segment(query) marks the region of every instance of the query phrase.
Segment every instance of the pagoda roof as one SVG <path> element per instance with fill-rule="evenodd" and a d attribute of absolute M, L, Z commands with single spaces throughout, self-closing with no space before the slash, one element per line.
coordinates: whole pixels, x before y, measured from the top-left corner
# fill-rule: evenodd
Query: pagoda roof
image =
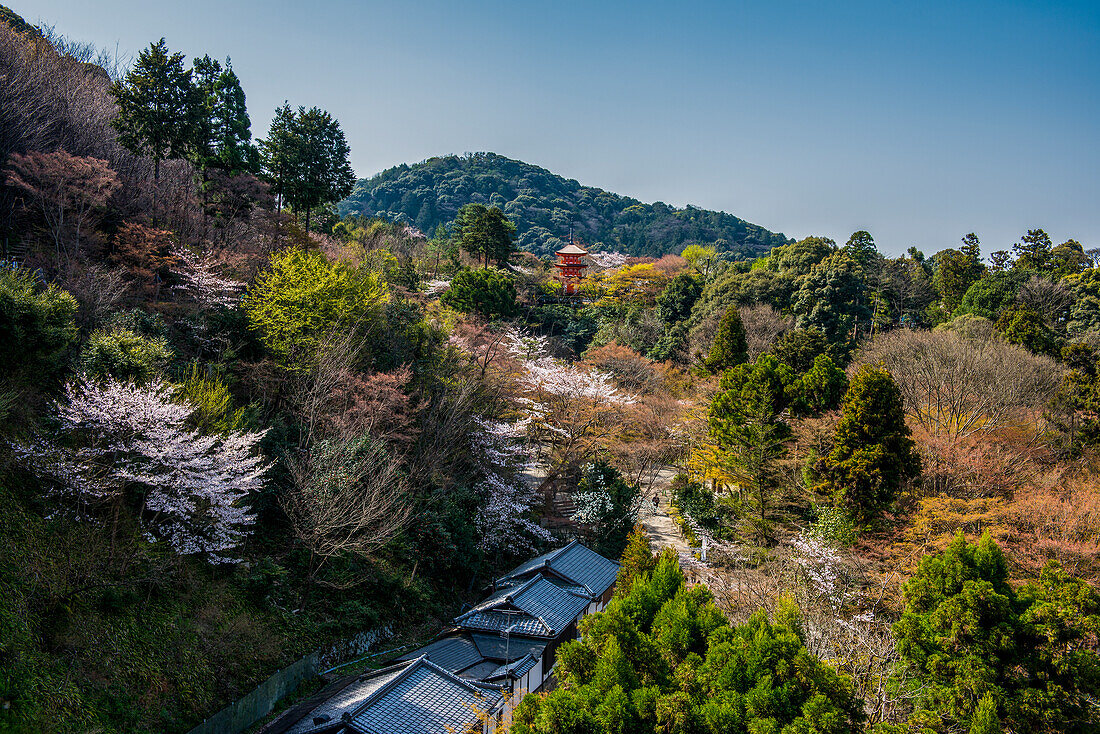
<path fill-rule="evenodd" d="M 557 251 L 556 254 L 563 254 L 586 255 L 589 252 L 581 248 L 574 244 L 570 243 L 570 244 Z"/>

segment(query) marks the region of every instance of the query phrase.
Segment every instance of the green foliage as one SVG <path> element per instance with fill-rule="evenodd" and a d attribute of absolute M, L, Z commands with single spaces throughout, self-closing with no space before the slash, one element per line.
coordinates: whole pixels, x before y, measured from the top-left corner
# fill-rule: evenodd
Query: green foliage
<path fill-rule="evenodd" d="M 42 384 L 56 379 L 67 364 L 68 356 L 79 334 L 74 318 L 78 308 L 76 300 L 68 293 L 51 284 L 41 288 L 32 272 L 24 268 L 0 266 L 0 371 L 5 377 Z"/>
<path fill-rule="evenodd" d="M 195 362 L 183 383 L 178 387 L 177 396 L 196 408 L 191 418 L 196 428 L 205 433 L 212 434 L 227 434 L 231 432 L 245 430 L 247 426 L 244 408 L 233 409 L 233 399 L 226 384 L 219 373 L 202 368 Z"/>
<path fill-rule="evenodd" d="M 1015 306 L 1004 310 L 994 325 L 1008 343 L 1020 345 L 1034 353 L 1057 357 L 1061 350 L 1060 338 L 1045 323 L 1041 315 L 1031 307 Z"/>
<path fill-rule="evenodd" d="M 797 293 L 793 296 L 792 311 L 797 315 L 797 325 L 801 328 L 815 327 L 821 330 L 830 344 L 843 345 L 853 344 L 859 329 L 870 324 L 871 312 L 868 302 L 867 285 L 860 261 L 845 249 L 829 256 L 811 269 L 810 273 L 803 278 Z"/>
<path fill-rule="evenodd" d="M 797 395 L 796 404 L 800 411 L 810 414 L 819 414 L 824 411 L 832 410 L 838 407 L 848 387 L 848 382 L 845 372 L 835 365 L 832 359 L 823 353 L 814 358 L 813 366 L 799 378 L 795 388 Z"/>
<path fill-rule="evenodd" d="M 496 207 L 487 207 L 481 204 L 473 203 L 464 206 L 459 210 L 454 223 L 452 238 L 463 250 L 488 264 L 493 260 L 499 265 L 505 264 L 515 249 L 513 238 L 517 227 L 506 217 L 503 211 Z"/>
<path fill-rule="evenodd" d="M 259 152 L 251 142 L 251 122 L 247 112 L 245 94 L 228 58 L 223 69 L 221 63 L 207 55 L 193 60 L 193 79 L 196 108 L 194 138 L 189 157 L 202 172 L 217 167 L 231 175 L 258 171 Z"/>
<path fill-rule="evenodd" d="M 986 270 L 981 261 L 980 244 L 977 236 L 972 233 L 963 237 L 963 246 L 960 250 L 950 249 L 943 250 L 934 256 L 934 265 L 933 286 L 940 297 L 944 308 L 949 313 L 958 308 L 964 295 L 970 287 L 982 277 Z"/>
<path fill-rule="evenodd" d="M 806 650 L 795 619 L 786 614 L 772 623 L 759 611 L 744 626 L 730 627 L 705 586 L 686 587 L 674 553 L 664 553 L 651 575 L 640 577 L 627 594 L 614 598 L 605 611 L 584 619 L 582 639 L 559 647 L 559 688 L 552 693 L 526 696 L 515 711 L 512 734 L 692 734 L 696 732 L 755 734 L 762 732 L 818 732 L 825 734 L 859 731 L 863 716 L 848 682 Z"/>
<path fill-rule="evenodd" d="M 245 296 L 243 305 L 250 325 L 267 348 L 295 368 L 305 367 L 314 357 L 321 339 L 338 329 L 353 329 L 366 332 L 377 325 L 376 321 L 389 297 L 386 287 L 376 273 L 357 269 L 342 261 L 331 262 L 320 252 L 292 248 L 273 254 L 270 269 L 261 273 Z"/>
<path fill-rule="evenodd" d="M 773 346 L 771 351 L 780 361 L 798 373 L 806 372 L 812 368 L 818 356 L 826 353 L 829 346 L 824 334 L 820 329 L 811 327 L 804 329 L 791 329 L 780 335 Z"/>
<path fill-rule="evenodd" d="M 481 269 L 479 270 L 463 270 L 456 274 L 449 287 L 440 298 L 441 302 L 456 309 L 466 312 L 476 312 L 488 317 L 508 317 L 514 314 L 516 307 L 516 292 L 514 279 L 505 273 L 494 269 Z"/>
<path fill-rule="evenodd" d="M 848 514 L 843 508 L 828 506 L 816 507 L 816 519 L 807 531 L 811 536 L 830 544 L 838 546 L 851 546 L 858 538 L 858 531 Z"/>
<path fill-rule="evenodd" d="M 786 454 L 786 443 L 791 434 L 790 426 L 780 417 L 790 403 L 794 375 L 772 355 L 763 354 L 752 364 L 742 364 L 726 372 L 710 408 L 708 421 L 710 430 L 722 451 L 722 462 L 755 507 L 755 522 L 757 534 L 765 538 L 770 536 L 768 509 L 771 496 L 779 484 L 777 460 Z"/>
<path fill-rule="evenodd" d="M 1048 234 L 1042 229 L 1029 230 L 1013 248 L 1013 253 L 1017 256 L 1014 265 L 1014 269 L 1038 271 L 1043 272 L 1047 271 L 1052 263 L 1052 242 Z"/>
<path fill-rule="evenodd" d="M 709 353 L 704 363 L 706 368 L 712 373 L 721 373 L 746 361 L 748 357 L 748 351 L 746 333 L 737 307 L 731 307 L 723 317 L 720 323 Z"/>
<path fill-rule="evenodd" d="M 826 486 L 858 522 L 868 522 L 891 504 L 904 481 L 920 474 L 920 459 L 906 424 L 900 391 L 890 374 L 885 369 L 862 365 L 853 378 L 843 400 L 842 415 L 835 432 L 832 452 L 823 459 L 821 468 L 826 480 Z"/>
<path fill-rule="evenodd" d="M 656 566 L 657 559 L 652 550 L 645 528 L 638 524 L 628 536 L 626 546 L 621 555 L 619 561 L 620 566 L 616 583 L 616 596 L 624 596 L 630 592 L 636 580 L 644 575 L 652 573 Z"/>
<path fill-rule="evenodd" d="M 172 356 L 172 351 L 164 338 L 145 336 L 123 326 L 114 326 L 107 329 L 98 329 L 90 335 L 82 350 L 79 360 L 81 371 L 88 376 L 94 378 L 112 377 L 118 380 L 144 382 L 154 377 L 165 367 Z"/>
<path fill-rule="evenodd" d="M 690 315 L 692 309 L 702 292 L 702 285 L 698 276 L 689 272 L 682 272 L 675 276 L 657 297 L 656 301 L 658 317 L 667 325 L 673 325 L 686 320 Z"/>
<path fill-rule="evenodd" d="M 548 256 L 568 243 L 570 231 L 594 248 L 621 251 L 640 256 L 656 256 L 679 252 L 690 243 L 714 243 L 717 250 L 752 256 L 786 242 L 786 238 L 728 214 L 689 207 L 679 209 L 660 202 L 647 204 L 559 177 L 542 168 L 489 153 L 440 157 L 412 165 L 403 164 L 357 183 L 350 197 L 341 204 L 341 214 L 356 212 L 410 223 L 426 233 L 455 220 L 461 206 L 470 203 L 498 206 L 517 227 L 517 248 Z"/>
<path fill-rule="evenodd" d="M 968 288 L 953 316 L 969 314 L 993 320 L 997 319 L 1002 311 L 1014 303 L 1021 286 L 1029 279 L 1031 273 L 1020 270 L 989 272 Z"/>
<path fill-rule="evenodd" d="M 1068 280 L 1074 296 L 1074 302 L 1071 307 L 1069 321 L 1067 328 L 1068 333 L 1073 336 L 1079 336 L 1089 333 L 1100 333 L 1100 268 L 1091 268 Z"/>
<path fill-rule="evenodd" d="M 627 545 L 628 537 L 636 521 L 641 493 L 640 487 L 625 480 L 616 468 L 598 459 L 583 466 L 581 479 L 573 496 L 578 509 L 576 519 L 587 526 L 593 549 L 607 557 L 618 557 Z"/>
<path fill-rule="evenodd" d="M 312 211 L 316 208 L 343 198 L 351 192 L 355 181 L 354 172 L 350 164 L 350 148 L 338 121 L 328 112 L 316 107 L 307 110 L 300 106 L 296 112 L 286 104 L 275 113 L 268 137 L 259 144 L 266 176 L 272 184 L 274 192 L 297 212 L 305 212 L 305 229 L 309 231 Z"/>
<path fill-rule="evenodd" d="M 118 142 L 133 153 L 151 157 L 155 164 L 155 176 L 159 179 L 160 162 L 164 160 L 185 157 L 192 148 L 195 137 L 195 119 L 198 108 L 190 70 L 185 70 L 182 53 L 170 53 L 163 38 L 140 52 L 134 65 L 123 80 L 115 84 L 111 91 L 118 105 L 118 115 L 112 123 L 118 134 Z"/>
<path fill-rule="evenodd" d="M 1037 581 L 1015 591 L 1008 582 L 1006 558 L 987 533 L 975 544 L 967 543 L 961 531 L 942 554 L 924 557 L 917 572 L 904 587 L 906 603 L 904 614 L 894 627 L 899 652 L 918 680 L 920 705 L 949 728 L 956 727 L 985 732 L 998 717 L 1006 729 L 1016 731 L 1086 731 L 1091 717 L 1088 701 L 1100 690 L 1100 655 L 1095 642 L 1100 626 L 1100 595 L 1082 580 L 1070 577 L 1055 563 L 1048 564 Z M 986 698 L 998 702 L 992 708 Z"/>

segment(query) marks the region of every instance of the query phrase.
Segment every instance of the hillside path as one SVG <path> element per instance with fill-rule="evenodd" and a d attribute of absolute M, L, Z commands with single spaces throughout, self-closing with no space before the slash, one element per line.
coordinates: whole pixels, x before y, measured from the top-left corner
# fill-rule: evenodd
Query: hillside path
<path fill-rule="evenodd" d="M 676 473 L 675 469 L 665 467 L 659 472 L 646 490 L 638 520 L 646 530 L 655 551 L 659 551 L 670 545 L 680 557 L 692 557 L 691 549 L 683 539 L 678 528 L 669 515 L 668 499 L 671 482 Z M 656 492 L 660 498 L 660 503 L 656 512 L 652 503 L 652 498 Z"/>

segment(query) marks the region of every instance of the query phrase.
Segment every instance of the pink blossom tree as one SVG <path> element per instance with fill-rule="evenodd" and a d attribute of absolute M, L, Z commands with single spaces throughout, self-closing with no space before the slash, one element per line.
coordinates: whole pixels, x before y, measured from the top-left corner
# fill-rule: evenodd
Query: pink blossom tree
<path fill-rule="evenodd" d="M 230 432 L 224 435 L 203 435 L 187 424 L 195 408 L 172 400 L 172 387 L 159 379 L 145 386 L 111 380 L 102 383 L 76 382 L 66 385 L 65 398 L 57 407 L 58 431 L 15 448 L 22 463 L 52 483 L 68 509 L 84 516 L 94 515 L 98 505 L 121 505 L 132 499 L 147 537 L 168 542 L 180 554 L 201 554 L 216 562 L 230 562 L 229 552 L 241 543 L 254 519 L 244 500 L 261 489 L 270 465 L 256 449 L 264 433 Z"/>

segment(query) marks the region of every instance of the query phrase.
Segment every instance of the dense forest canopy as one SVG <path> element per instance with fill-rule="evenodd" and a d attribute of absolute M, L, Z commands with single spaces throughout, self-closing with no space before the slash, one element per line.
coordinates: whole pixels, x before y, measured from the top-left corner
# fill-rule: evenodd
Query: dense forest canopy
<path fill-rule="evenodd" d="M 705 210 L 690 206 L 681 209 L 659 202 L 648 204 L 596 188 L 584 186 L 539 167 L 492 153 L 476 153 L 459 156 L 436 157 L 414 165 L 403 164 L 358 182 L 350 197 L 339 205 L 341 215 L 353 213 L 407 222 L 428 233 L 453 222 L 461 206 L 470 202 L 500 207 L 517 226 L 517 247 L 541 255 L 549 254 L 568 243 L 570 232 L 594 249 L 622 251 L 639 257 L 679 253 L 687 244 L 714 244 L 719 251 L 727 251 L 742 257 L 754 257 L 788 241 L 784 235 L 772 232 L 727 213 Z"/>

